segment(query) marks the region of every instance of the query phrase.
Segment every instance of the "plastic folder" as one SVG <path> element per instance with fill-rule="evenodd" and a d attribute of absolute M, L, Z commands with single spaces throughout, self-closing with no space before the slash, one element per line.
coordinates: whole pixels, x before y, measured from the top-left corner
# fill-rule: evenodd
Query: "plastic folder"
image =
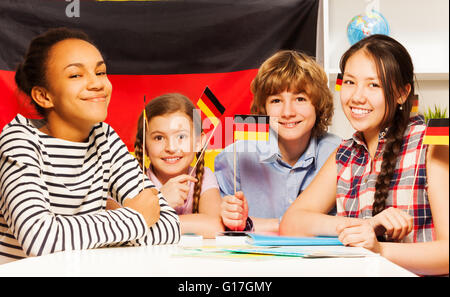
<path fill-rule="evenodd" d="M 320 236 L 318 237 L 295 237 L 277 236 L 273 236 L 254 234 L 248 234 L 249 238 L 247 239 L 247 243 L 256 246 L 342 246 L 343 244 L 339 241 L 337 237 Z"/>

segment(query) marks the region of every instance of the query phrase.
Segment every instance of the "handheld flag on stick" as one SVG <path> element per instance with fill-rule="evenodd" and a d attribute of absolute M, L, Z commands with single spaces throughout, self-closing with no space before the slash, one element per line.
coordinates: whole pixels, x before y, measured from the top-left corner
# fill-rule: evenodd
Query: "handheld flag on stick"
<path fill-rule="evenodd" d="M 412 101 L 412 106 L 411 113 L 418 113 L 418 109 L 419 101 L 418 95 L 414 95 Z"/>
<path fill-rule="evenodd" d="M 198 158 L 189 175 L 191 175 L 195 170 L 197 165 L 202 158 L 204 153 L 205 152 L 210 141 L 220 121 L 220 117 L 224 114 L 225 108 L 220 102 L 217 98 L 207 86 L 201 96 L 197 102 L 197 105 L 205 116 L 209 118 L 214 127 L 207 141 L 204 145 Z"/>
<path fill-rule="evenodd" d="M 342 81 L 343 77 L 343 74 L 341 73 L 340 72 L 337 76 L 335 88 L 336 91 L 340 91 L 341 89 L 342 84 L 343 80 Z"/>
<path fill-rule="evenodd" d="M 142 176 L 142 183 L 143 189 L 144 191 L 145 169 L 145 155 L 146 157 L 145 150 L 145 136 L 146 132 L 145 125 L 147 121 L 146 112 L 146 97 L 144 94 L 144 100 L 143 119 L 143 136 L 142 147 L 143 145 L 142 152 L 143 150 L 142 157 L 142 171 L 143 169 Z"/>
<path fill-rule="evenodd" d="M 424 139 L 423 140 L 423 144 L 444 145 L 449 145 L 449 118 L 442 118 L 440 119 L 432 119 L 428 120 L 427 127 L 425 133 Z"/>
<path fill-rule="evenodd" d="M 205 116 L 209 118 L 214 126 L 215 128 L 219 123 L 219 119 L 225 113 L 225 108 L 211 91 L 207 86 L 201 96 L 197 102 L 197 105 Z"/>
<path fill-rule="evenodd" d="M 233 153 L 234 175 L 234 193 L 236 193 L 236 149 L 235 142 L 238 140 L 248 140 L 265 141 L 269 141 L 269 123 L 270 117 L 265 115 L 234 115 L 233 136 L 234 140 L 233 147 Z"/>
<path fill-rule="evenodd" d="M 269 141 L 269 121 L 270 117 L 263 115 L 234 115 L 234 141 L 239 140 L 248 140 Z"/>

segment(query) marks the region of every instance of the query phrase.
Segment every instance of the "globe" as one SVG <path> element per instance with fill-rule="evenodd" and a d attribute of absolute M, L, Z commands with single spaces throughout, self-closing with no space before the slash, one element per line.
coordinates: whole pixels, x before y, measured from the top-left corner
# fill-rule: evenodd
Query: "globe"
<path fill-rule="evenodd" d="M 383 15 L 377 11 L 373 10 L 370 12 L 358 15 L 352 18 L 347 27 L 347 36 L 350 43 L 352 45 L 357 42 L 366 37 L 375 34 L 380 34 L 389 35 L 389 25 L 387 21 Z"/>

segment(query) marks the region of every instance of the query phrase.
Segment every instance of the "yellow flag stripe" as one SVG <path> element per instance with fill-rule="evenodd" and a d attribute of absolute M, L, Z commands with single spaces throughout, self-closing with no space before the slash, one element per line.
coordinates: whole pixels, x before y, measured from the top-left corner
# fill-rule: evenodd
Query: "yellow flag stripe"
<path fill-rule="evenodd" d="M 197 103 L 198 106 L 202 111 L 210 120 L 211 122 L 214 126 L 215 127 L 218 125 L 219 121 L 217 118 L 204 102 L 200 99 L 199 99 Z"/>
<path fill-rule="evenodd" d="M 267 132 L 261 132 L 243 131 L 235 131 L 234 134 L 234 139 L 237 140 L 249 140 L 268 141 L 269 139 L 269 133 Z"/>
<path fill-rule="evenodd" d="M 423 144 L 442 145 L 449 145 L 449 136 L 437 136 L 425 135 L 423 142 Z"/>

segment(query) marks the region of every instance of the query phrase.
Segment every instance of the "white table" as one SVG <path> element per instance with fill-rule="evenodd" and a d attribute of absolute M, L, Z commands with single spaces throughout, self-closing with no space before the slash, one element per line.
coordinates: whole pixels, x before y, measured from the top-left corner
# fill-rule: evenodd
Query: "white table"
<path fill-rule="evenodd" d="M 355 258 L 326 258 L 312 259 L 288 257 L 272 257 L 262 256 L 258 258 L 236 258 L 196 257 L 184 256 L 185 251 L 182 244 L 174 245 L 138 247 L 104 248 L 79 251 L 66 251 L 38 257 L 32 257 L 0 265 L 0 276 L 126 276 L 217 277 L 273 277 L 322 276 L 414 276 L 416 275 L 376 254 L 370 253 L 367 257 Z M 202 246 L 222 246 L 224 242 L 218 242 L 214 239 L 203 239 Z M 356 251 L 367 251 L 361 248 L 337 247 L 344 249 L 352 249 Z M 322 249 L 325 247 L 313 247 L 312 248 Z"/>

